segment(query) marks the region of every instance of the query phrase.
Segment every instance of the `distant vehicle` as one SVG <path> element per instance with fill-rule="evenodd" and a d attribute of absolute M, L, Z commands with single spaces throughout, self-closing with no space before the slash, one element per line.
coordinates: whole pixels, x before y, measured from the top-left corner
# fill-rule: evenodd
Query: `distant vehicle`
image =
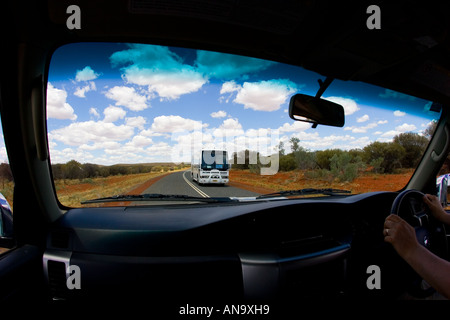
<path fill-rule="evenodd" d="M 447 207 L 447 193 L 448 181 L 450 174 L 445 174 L 440 176 L 439 176 L 436 181 L 436 193 L 443 207 Z"/>
<path fill-rule="evenodd" d="M 0 192 L 0 238 L 4 241 L 8 239 L 12 239 L 13 235 L 13 217 L 11 208 L 8 202 L 4 196 Z"/>
<path fill-rule="evenodd" d="M 225 184 L 229 182 L 229 169 L 230 165 L 227 159 L 227 151 L 219 150 L 202 150 L 199 155 L 194 155 L 192 159 L 191 166 L 191 173 L 193 180 L 200 184 Z"/>

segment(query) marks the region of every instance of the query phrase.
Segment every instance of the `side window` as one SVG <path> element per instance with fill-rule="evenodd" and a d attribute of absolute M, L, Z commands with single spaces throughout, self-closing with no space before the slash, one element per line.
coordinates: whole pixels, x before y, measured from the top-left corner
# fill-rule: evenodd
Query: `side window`
<path fill-rule="evenodd" d="M 13 214 L 12 212 L 14 183 L 12 174 L 10 168 L 6 148 L 4 141 L 3 132 L 1 125 L 0 126 L 0 201 L 0 255 L 12 248 L 14 242 L 13 239 Z"/>

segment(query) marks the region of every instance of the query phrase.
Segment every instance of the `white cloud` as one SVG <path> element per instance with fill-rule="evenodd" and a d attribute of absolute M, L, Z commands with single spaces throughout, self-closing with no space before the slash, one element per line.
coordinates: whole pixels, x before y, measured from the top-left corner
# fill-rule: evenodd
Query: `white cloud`
<path fill-rule="evenodd" d="M 377 127 L 378 123 L 374 122 L 371 123 L 366 125 L 367 126 L 357 127 L 353 126 L 345 127 L 344 130 L 347 131 L 351 130 L 354 133 L 364 133 L 368 131 L 366 130 L 372 129 L 376 127 Z"/>
<path fill-rule="evenodd" d="M 330 147 L 344 149 L 350 149 L 350 142 L 355 141 L 355 138 L 349 135 L 342 136 L 342 135 L 337 136 L 333 134 L 325 137 L 321 137 L 317 134 L 313 135 L 309 134 L 303 137 L 303 139 L 299 137 L 301 141 L 301 146 L 310 149 L 320 150 L 321 149 Z"/>
<path fill-rule="evenodd" d="M 203 77 L 203 75 L 190 68 L 179 70 L 162 71 L 145 68 L 140 68 L 133 66 L 126 69 L 125 77 L 127 81 L 131 83 L 148 87 L 148 91 L 152 94 L 156 93 L 161 99 L 176 100 L 182 95 L 198 91 L 207 81 L 207 79 Z"/>
<path fill-rule="evenodd" d="M 92 108 L 89 109 L 89 114 L 91 114 L 97 118 L 101 116 L 100 115 L 97 110 L 97 109 L 92 107 Z"/>
<path fill-rule="evenodd" d="M 114 122 L 125 117 L 126 113 L 126 111 L 119 107 L 112 106 L 108 106 L 110 107 L 105 108 L 103 112 L 105 116 L 103 121 L 106 122 Z"/>
<path fill-rule="evenodd" d="M 361 117 L 357 118 L 357 122 L 360 123 L 365 122 L 369 120 L 369 115 L 366 114 Z"/>
<path fill-rule="evenodd" d="M 89 150 L 89 151 L 101 149 L 106 149 L 104 150 L 111 149 L 118 149 L 122 147 L 123 146 L 119 143 L 115 141 L 106 141 L 102 142 L 97 142 L 90 144 L 83 144 L 77 148 L 80 150 Z"/>
<path fill-rule="evenodd" d="M 395 110 L 397 111 L 394 111 L 394 116 L 401 117 L 405 116 L 407 114 L 404 112 L 399 110 Z"/>
<path fill-rule="evenodd" d="M 210 114 L 211 117 L 216 118 L 222 118 L 227 116 L 227 113 L 225 111 L 221 110 L 220 111 L 214 112 Z"/>
<path fill-rule="evenodd" d="M 116 125 L 110 122 L 94 121 L 87 121 L 85 122 L 77 122 L 63 128 L 53 130 L 49 134 L 49 139 L 59 141 L 71 146 L 80 146 L 84 144 L 114 141 L 121 141 L 129 139 L 134 134 L 134 128 L 126 125 Z"/>
<path fill-rule="evenodd" d="M 168 144 L 164 142 L 159 142 L 152 145 L 145 149 L 145 150 L 148 155 L 155 156 L 155 158 L 161 156 L 167 156 L 171 155 L 172 149 L 172 147 Z"/>
<path fill-rule="evenodd" d="M 129 117 L 125 119 L 125 121 L 126 125 L 134 127 L 136 127 L 141 130 L 143 130 L 146 123 L 146 119 L 144 117 L 140 116 L 136 117 Z"/>
<path fill-rule="evenodd" d="M 76 120 L 77 116 L 74 114 L 74 110 L 70 104 L 66 102 L 67 96 L 67 92 L 64 90 L 55 88 L 49 81 L 47 88 L 47 116 L 48 118 Z"/>
<path fill-rule="evenodd" d="M 233 80 L 232 81 L 228 81 L 223 83 L 219 94 L 223 95 L 219 97 L 219 102 L 223 102 L 228 103 L 232 97 L 233 93 L 237 92 L 243 88 L 239 85 Z"/>
<path fill-rule="evenodd" d="M 139 148 L 147 146 L 153 143 L 152 139 L 150 138 L 139 135 L 135 135 L 132 140 L 125 145 L 130 146 L 131 146 Z"/>
<path fill-rule="evenodd" d="M 395 130 L 390 130 L 380 135 L 382 136 L 379 137 L 384 138 L 383 141 L 388 141 L 388 139 L 392 139 L 393 137 L 402 133 L 403 133 L 416 130 L 417 129 L 415 125 L 405 123 L 401 125 L 396 127 L 395 126 Z"/>
<path fill-rule="evenodd" d="M 183 147 L 185 150 L 190 152 L 192 146 L 195 146 L 196 149 L 202 148 L 206 144 L 213 143 L 214 139 L 211 133 L 211 129 L 206 131 L 194 131 L 186 133 L 186 132 L 180 133 L 182 134 L 172 136 L 172 140 L 178 142 L 177 148 Z"/>
<path fill-rule="evenodd" d="M 94 72 L 90 66 L 86 66 L 85 68 L 81 70 L 77 70 L 76 75 L 76 81 L 88 81 L 96 79 L 100 74 Z"/>
<path fill-rule="evenodd" d="M 207 125 L 203 125 L 201 121 L 197 121 L 180 117 L 180 116 L 171 115 L 167 116 L 159 116 L 154 119 L 150 129 L 154 132 L 165 133 L 185 131 L 200 130 Z"/>
<path fill-rule="evenodd" d="M 426 123 L 422 123 L 421 126 L 421 127 L 425 127 L 427 128 L 434 124 L 435 121 L 431 120 L 433 121 L 430 121 Z"/>
<path fill-rule="evenodd" d="M 110 60 L 113 66 L 126 66 L 123 69 L 123 78 L 130 83 L 136 84 L 142 86 L 147 86 L 149 95 L 156 95 L 163 99 L 173 100 L 178 99 L 181 95 L 198 91 L 204 84 L 208 82 L 208 78 L 198 71 L 192 66 L 183 63 L 183 59 L 167 47 L 141 44 L 130 44 L 129 49 L 116 52 L 111 55 Z"/>
<path fill-rule="evenodd" d="M 388 120 L 381 120 L 376 123 L 378 124 L 387 124 L 388 122 Z"/>
<path fill-rule="evenodd" d="M 65 163 L 71 160 L 75 159 L 81 163 L 90 162 L 94 159 L 97 161 L 92 154 L 86 151 L 79 148 L 75 149 L 71 148 L 63 148 L 65 149 L 61 150 L 56 149 L 52 150 L 52 163 Z"/>
<path fill-rule="evenodd" d="M 123 106 L 133 111 L 141 111 L 149 107 L 147 103 L 147 97 L 140 95 L 136 92 L 134 88 L 125 86 L 115 86 L 107 91 L 105 95 L 108 98 L 116 101 L 115 106 Z"/>
<path fill-rule="evenodd" d="M 403 133 L 404 132 L 412 131 L 417 129 L 416 125 L 410 124 L 405 123 L 401 125 L 396 127 L 395 129 L 398 131 Z"/>
<path fill-rule="evenodd" d="M 224 82 L 221 88 L 220 93 L 221 94 L 230 93 L 238 91 L 241 89 L 241 86 L 235 83 L 237 82 L 234 81 L 226 81 L 228 82 Z"/>
<path fill-rule="evenodd" d="M 85 94 L 90 91 L 96 91 L 96 86 L 94 82 L 92 80 L 90 83 L 83 87 L 77 87 L 77 90 L 73 94 L 81 98 L 85 98 Z"/>
<path fill-rule="evenodd" d="M 271 134 L 271 130 L 266 128 L 260 128 L 256 129 L 250 129 L 246 130 L 245 135 L 248 137 L 258 137 L 267 136 Z"/>
<path fill-rule="evenodd" d="M 349 143 L 351 144 L 352 148 L 363 148 L 369 144 L 371 143 L 370 138 L 366 136 L 357 139 L 350 142 Z"/>
<path fill-rule="evenodd" d="M 238 119 L 229 118 L 229 119 L 224 120 L 222 124 L 218 128 L 213 131 L 213 135 L 216 137 L 229 137 L 236 136 L 244 134 L 244 132 L 242 128 L 242 126 L 239 122 Z"/>
<path fill-rule="evenodd" d="M 285 123 L 277 129 L 281 132 L 294 132 L 303 131 L 311 127 L 311 123 L 309 123 L 301 121 L 294 121 L 296 122 L 289 123 Z"/>
<path fill-rule="evenodd" d="M 6 147 L 5 146 L 1 146 L 3 147 L 0 147 L 0 162 L 3 163 L 9 163 Z"/>
<path fill-rule="evenodd" d="M 339 97 L 335 96 L 330 96 L 332 97 L 324 97 L 324 99 L 334 102 L 343 106 L 344 110 L 344 114 L 348 116 L 354 113 L 360 109 L 357 104 L 355 100 L 348 98 Z"/>
<path fill-rule="evenodd" d="M 288 80 L 268 80 L 270 81 L 250 82 L 245 82 L 239 90 L 234 101 L 236 103 L 243 104 L 245 109 L 249 108 L 258 111 L 274 111 L 279 109 L 286 101 L 296 90 L 296 85 L 292 82 Z"/>
<path fill-rule="evenodd" d="M 382 138 L 392 138 L 397 135 L 401 133 L 402 132 L 400 132 L 396 130 L 390 130 L 382 134 L 381 135 Z"/>

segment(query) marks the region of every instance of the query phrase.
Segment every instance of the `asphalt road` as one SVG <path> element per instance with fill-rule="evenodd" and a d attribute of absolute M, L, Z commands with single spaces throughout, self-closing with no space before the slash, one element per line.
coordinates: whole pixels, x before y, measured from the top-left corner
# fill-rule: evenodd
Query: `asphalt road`
<path fill-rule="evenodd" d="M 187 171 L 175 172 L 159 180 L 142 192 L 144 193 L 179 194 L 198 197 L 247 197 L 256 196 L 260 194 L 227 185 L 200 185 L 191 179 L 191 170 Z"/>

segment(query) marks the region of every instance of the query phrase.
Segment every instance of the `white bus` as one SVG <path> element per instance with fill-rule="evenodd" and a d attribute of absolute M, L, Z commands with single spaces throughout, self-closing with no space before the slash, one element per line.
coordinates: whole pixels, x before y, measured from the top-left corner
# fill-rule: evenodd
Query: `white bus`
<path fill-rule="evenodd" d="M 191 168 L 191 174 L 193 180 L 200 184 L 225 184 L 229 182 L 229 171 L 230 165 L 227 158 L 227 151 L 221 150 L 202 150 L 200 154 L 195 155 L 192 157 Z"/>

